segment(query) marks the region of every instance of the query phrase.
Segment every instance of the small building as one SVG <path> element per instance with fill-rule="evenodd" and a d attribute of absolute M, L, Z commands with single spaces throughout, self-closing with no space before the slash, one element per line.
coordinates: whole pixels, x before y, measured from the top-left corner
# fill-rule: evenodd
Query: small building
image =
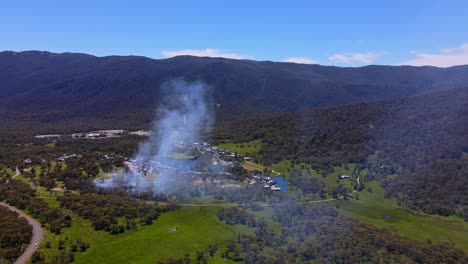
<path fill-rule="evenodd" d="M 270 187 L 271 190 L 276 191 L 281 191 L 281 188 L 276 185 L 274 185 Z"/>
<path fill-rule="evenodd" d="M 250 157 L 244 157 L 244 161 L 248 162 L 252 161 L 252 158 Z"/>
<path fill-rule="evenodd" d="M 63 155 L 57 159 L 60 161 L 65 161 L 67 159 L 79 157 L 75 154 L 69 155 L 63 154 L 65 155 Z"/>
<path fill-rule="evenodd" d="M 271 180 L 272 179 L 268 176 L 261 176 L 261 177 L 264 181 L 268 181 L 267 182 Z"/>

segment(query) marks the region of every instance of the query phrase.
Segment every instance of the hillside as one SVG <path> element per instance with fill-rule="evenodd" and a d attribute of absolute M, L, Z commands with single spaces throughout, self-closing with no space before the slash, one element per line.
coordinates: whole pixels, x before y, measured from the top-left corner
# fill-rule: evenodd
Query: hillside
<path fill-rule="evenodd" d="M 191 80 L 202 80 L 210 86 L 213 102 L 217 104 L 216 113 L 219 121 L 250 117 L 264 114 L 293 112 L 309 108 L 344 104 L 419 94 L 431 91 L 464 86 L 468 84 L 468 66 L 460 66 L 448 68 L 397 66 L 369 66 L 357 68 L 346 68 L 288 63 L 278 63 L 266 61 L 235 60 L 220 58 L 205 58 L 185 56 L 156 60 L 144 57 L 130 56 L 120 56 L 98 57 L 84 54 L 29 51 L 27 52 L 0 52 L 0 119 L 5 120 L 47 122 L 50 127 L 53 123 L 68 122 L 78 122 L 102 124 L 103 120 L 112 124 L 118 123 L 123 126 L 145 125 L 150 121 L 159 101 L 161 84 L 170 79 L 182 77 Z"/>
<path fill-rule="evenodd" d="M 269 165 L 288 160 L 295 164 L 306 164 L 319 174 L 328 175 L 332 167 L 351 163 L 360 164 L 357 171 L 369 171 L 365 176 L 366 181 L 378 180 L 385 188 L 387 197 L 395 197 L 399 203 L 411 208 L 444 215 L 458 214 L 468 218 L 466 191 L 468 187 L 468 180 L 465 176 L 468 169 L 468 120 L 468 88 L 436 92 L 413 97 L 399 98 L 377 102 L 353 104 L 315 109 L 296 113 L 232 122 L 218 125 L 216 137 L 217 142 L 247 142 L 259 139 L 263 148 L 252 157 L 259 162 Z"/>

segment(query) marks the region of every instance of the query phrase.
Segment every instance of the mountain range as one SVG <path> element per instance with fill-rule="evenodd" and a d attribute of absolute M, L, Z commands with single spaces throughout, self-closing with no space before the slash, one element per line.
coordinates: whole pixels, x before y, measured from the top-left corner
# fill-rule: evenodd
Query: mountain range
<path fill-rule="evenodd" d="M 468 65 L 447 68 L 400 66 L 369 66 L 354 68 L 301 64 L 186 56 L 180 56 L 167 59 L 154 59 L 136 56 L 116 56 L 98 57 L 86 54 L 70 53 L 55 53 L 36 51 L 16 52 L 6 51 L 0 53 L 0 119 L 5 120 L 31 120 L 53 123 L 80 119 L 107 120 L 117 118 L 121 120 L 132 120 L 134 124 L 142 124 L 150 122 L 161 96 L 161 85 L 166 81 L 177 78 L 202 81 L 208 85 L 213 102 L 216 106 L 216 115 L 218 122 L 269 114 L 294 112 L 306 109 L 416 95 L 434 91 L 460 87 L 468 85 Z"/>

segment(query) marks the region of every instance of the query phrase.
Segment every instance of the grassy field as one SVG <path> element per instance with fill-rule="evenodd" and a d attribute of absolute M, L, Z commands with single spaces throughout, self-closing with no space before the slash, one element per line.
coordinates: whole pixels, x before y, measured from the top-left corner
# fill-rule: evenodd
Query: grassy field
<path fill-rule="evenodd" d="M 384 190 L 376 182 L 366 182 L 366 190 L 359 192 L 359 200 L 354 199 L 344 202 L 331 202 L 330 205 L 334 206 L 338 205 L 340 212 L 366 223 L 381 227 L 398 234 L 415 240 L 422 241 L 431 240 L 434 242 L 440 242 L 444 241 L 449 242 L 468 252 L 468 226 L 463 220 L 456 217 L 445 217 L 415 212 L 399 206 L 394 199 L 384 199 Z M 370 187 L 372 192 L 366 191 Z"/>
<path fill-rule="evenodd" d="M 128 232 L 118 235 L 112 235 L 102 232 L 96 232 L 89 227 L 89 223 L 77 224 L 69 231 L 71 236 L 80 236 L 91 243 L 91 247 L 85 253 L 77 254 L 75 263 L 154 263 L 159 259 L 166 259 L 172 256 L 178 257 L 182 257 L 184 253 L 188 252 L 193 260 L 197 251 L 207 249 L 209 244 L 216 243 L 222 248 L 228 240 L 235 239 L 239 232 L 248 232 L 248 228 L 244 226 L 229 226 L 217 220 L 216 213 L 219 207 L 186 207 L 176 211 L 167 213 L 163 215 L 153 223 L 153 225 L 141 227 L 138 231 L 132 232 Z M 210 259 L 210 263 L 226 263 L 220 256 L 220 249 L 216 255 Z M 176 232 L 169 232 L 168 229 L 174 226 L 178 228 Z M 84 233 L 87 237 L 82 237 Z"/>
<path fill-rule="evenodd" d="M 337 187 L 340 182 L 343 186 L 344 186 L 352 190 L 353 186 L 353 180 L 338 180 L 338 177 L 342 175 L 346 175 L 350 176 L 354 170 L 356 164 L 347 164 L 347 168 L 343 167 L 334 167 L 333 169 L 333 173 L 330 174 L 325 177 L 319 176 L 316 177 L 318 178 L 325 182 L 329 188 L 333 188 Z"/>
<path fill-rule="evenodd" d="M 262 145 L 261 144 L 259 140 L 255 140 L 257 141 L 253 141 L 241 143 L 227 143 L 219 144 L 218 146 L 220 149 L 227 150 L 231 151 L 241 156 L 245 156 L 248 154 L 256 153 L 260 150 Z"/>
<path fill-rule="evenodd" d="M 284 176 L 289 176 L 290 172 L 294 169 L 302 170 L 303 173 L 311 173 L 313 177 L 315 177 L 320 180 L 324 182 L 327 186 L 327 188 L 332 189 L 336 187 L 340 184 L 352 190 L 353 186 L 353 180 L 338 180 L 338 176 L 343 175 L 352 175 L 353 172 L 357 164 L 350 163 L 345 166 L 339 167 L 333 167 L 333 173 L 329 174 L 324 177 L 320 175 L 308 165 L 303 163 L 299 164 L 295 164 L 288 160 L 284 160 L 280 162 L 275 164 L 268 167 Z"/>
<path fill-rule="evenodd" d="M 103 231 L 95 231 L 91 226 L 91 222 L 80 217 L 70 212 L 72 219 L 72 227 L 63 229 L 61 235 L 55 235 L 44 228 L 45 239 L 40 246 L 41 250 L 49 260 L 61 252 L 57 250 L 60 239 L 66 242 L 64 247 L 68 248 L 78 239 L 90 243 L 91 247 L 85 253 L 75 252 L 75 263 L 153 263 L 160 259 L 166 259 L 170 257 L 182 257 L 187 251 L 194 259 L 197 251 L 207 249 L 209 244 L 216 243 L 222 248 L 228 240 L 235 239 L 238 233 L 249 233 L 253 231 L 244 225 L 229 226 L 217 220 L 216 212 L 221 207 L 186 207 L 176 211 L 164 214 L 151 225 L 140 227 L 137 231 L 116 235 L 112 235 Z M 33 186 L 41 197 L 52 207 L 58 207 L 59 203 L 56 199 L 62 193 L 49 192 L 45 188 Z M 210 258 L 210 263 L 230 263 L 221 258 L 220 251 L 214 257 Z M 16 178 L 31 184 L 30 179 L 20 175 Z M 167 230 L 174 225 L 178 227 L 177 232 L 172 233 Z M 50 248 L 45 248 L 46 240 L 50 241 Z"/>
<path fill-rule="evenodd" d="M 274 164 L 273 163 L 270 167 L 271 169 L 281 174 L 282 175 L 289 175 L 291 169 L 291 165 L 292 165 L 290 160 L 284 160 L 278 163 Z"/>
<path fill-rule="evenodd" d="M 185 153 L 172 153 L 168 155 L 169 158 L 181 160 L 191 160 L 196 158 L 196 156 L 187 154 Z"/>
<path fill-rule="evenodd" d="M 41 251 L 47 256 L 57 255 L 59 251 L 57 249 L 59 240 L 64 240 L 67 248 L 78 239 L 91 244 L 90 248 L 85 253 L 75 252 L 75 263 L 154 263 L 158 260 L 165 260 L 171 257 L 181 257 L 188 252 L 194 262 L 197 250 L 206 250 L 209 244 L 217 243 L 220 248 L 214 257 L 209 258 L 209 263 L 233 263 L 221 258 L 221 252 L 229 240 L 235 240 L 238 233 L 252 233 L 252 229 L 242 225 L 229 226 L 217 220 L 216 213 L 220 207 L 184 207 L 179 210 L 164 214 L 151 225 L 141 227 L 136 231 L 116 235 L 112 235 L 104 231 L 95 231 L 88 220 L 83 219 L 72 213 L 72 227 L 63 229 L 61 235 L 56 235 L 45 230 L 45 239 L 51 241 L 51 249 L 45 248 L 45 241 L 41 245 Z M 169 232 L 169 227 L 177 227 L 177 232 Z"/>
<path fill-rule="evenodd" d="M 242 162 L 241 165 L 243 168 L 249 172 L 256 171 L 263 171 L 265 167 L 262 166 L 252 162 L 246 163 L 248 162 Z"/>

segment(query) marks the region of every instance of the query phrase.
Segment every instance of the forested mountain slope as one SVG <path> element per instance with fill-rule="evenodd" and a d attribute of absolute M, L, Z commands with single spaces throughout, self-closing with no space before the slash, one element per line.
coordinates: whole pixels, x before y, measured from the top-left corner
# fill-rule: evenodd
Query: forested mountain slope
<path fill-rule="evenodd" d="M 160 97 L 160 88 L 163 83 L 174 78 L 204 81 L 210 88 L 210 96 L 216 106 L 217 120 L 225 120 L 255 116 L 261 114 L 292 112 L 314 107 L 352 103 L 393 97 L 413 95 L 435 90 L 459 87 L 468 85 L 468 66 L 460 66 L 447 68 L 399 66 L 369 66 L 357 68 L 346 68 L 327 66 L 225 59 L 184 56 L 158 60 L 135 56 L 119 56 L 97 57 L 84 54 L 29 51 L 30 52 L 0 52 L 0 116 L 4 118 L 14 115 L 17 120 L 42 120 L 50 123 L 73 119 L 97 119 L 104 120 L 115 119 L 122 123 L 133 119 L 133 122 L 146 123 L 151 119 Z"/>
<path fill-rule="evenodd" d="M 291 160 L 297 163 L 304 162 L 320 173 L 327 174 L 332 166 L 350 163 L 358 163 L 369 170 L 367 180 L 377 179 L 381 181 L 387 191 L 387 196 L 394 196 L 401 203 L 411 208 L 419 208 L 427 212 L 447 215 L 457 213 L 466 217 L 468 202 L 466 194 L 468 187 L 468 107 L 468 88 L 461 88 L 412 97 L 400 98 L 377 102 L 354 104 L 316 109 L 290 114 L 227 123 L 217 126 L 216 141 L 226 141 L 243 142 L 254 140 L 261 140 L 262 148 L 257 157 L 263 163 L 270 164 L 285 160 Z M 389 179 L 388 175 L 399 175 Z"/>

